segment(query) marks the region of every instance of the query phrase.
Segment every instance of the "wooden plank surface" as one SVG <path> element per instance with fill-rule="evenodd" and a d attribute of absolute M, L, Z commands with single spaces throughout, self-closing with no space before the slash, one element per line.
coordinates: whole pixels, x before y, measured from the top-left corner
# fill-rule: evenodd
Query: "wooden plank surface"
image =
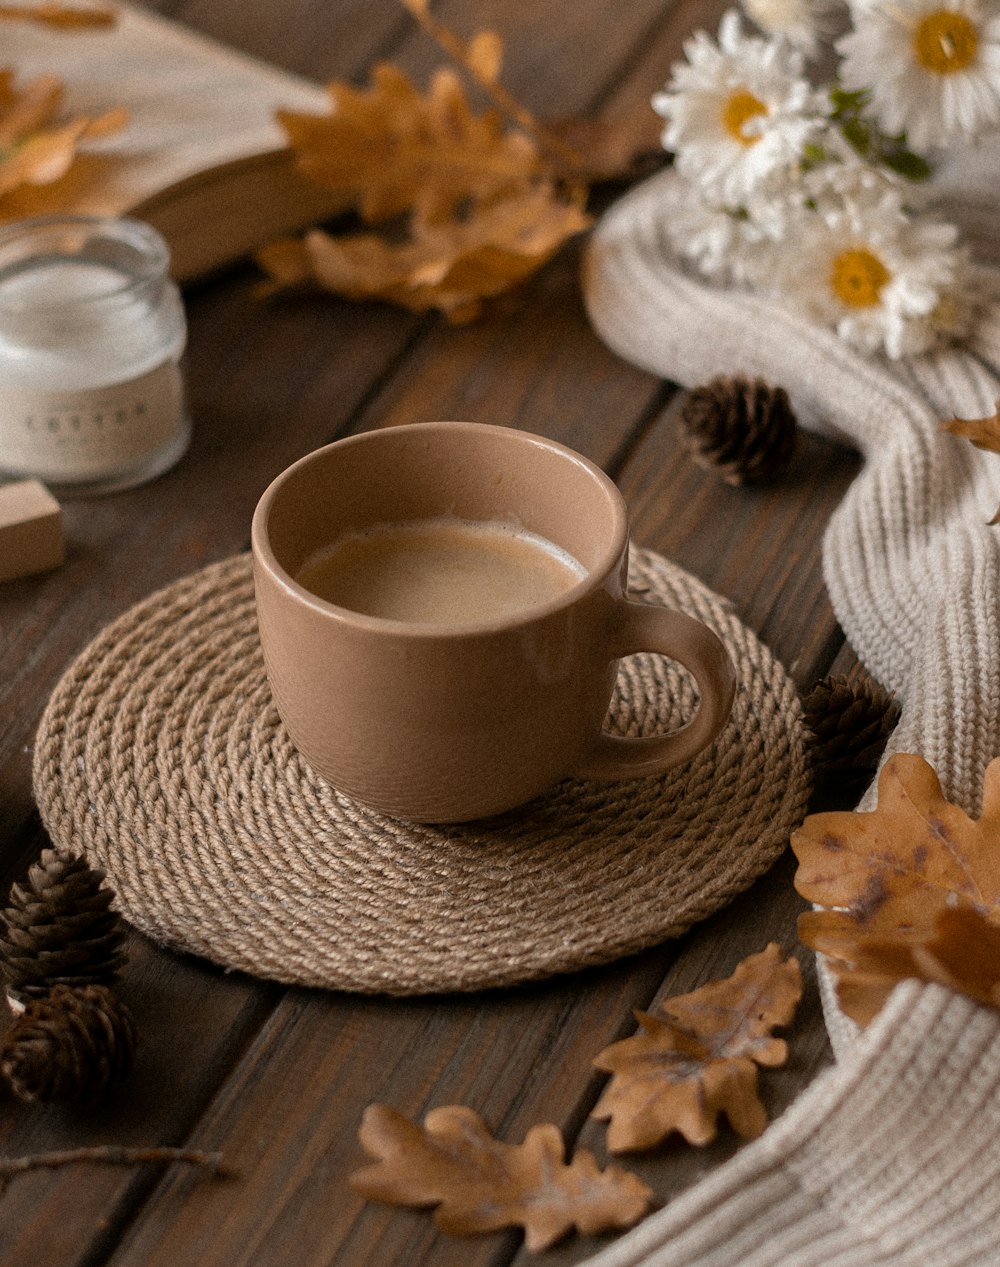
<path fill-rule="evenodd" d="M 527 1261 L 516 1233 L 459 1241 L 436 1234 L 428 1214 L 366 1206 L 346 1188 L 346 1178 L 364 1159 L 354 1137 L 365 1105 L 381 1100 L 417 1117 L 439 1103 L 468 1103 L 506 1140 L 519 1140 L 536 1122 L 551 1121 L 602 1156 L 604 1127 L 587 1120 L 603 1081 L 590 1063 L 602 1046 L 633 1031 L 632 1009 L 724 974 L 771 938 L 792 952 L 798 910 L 788 857 L 737 902 L 681 939 L 617 964 L 544 983 L 474 996 L 393 1001 L 281 988 L 162 951 L 135 934 L 121 991 L 137 1016 L 142 1042 L 137 1067 L 120 1097 L 100 1110 L 36 1109 L 6 1099 L 0 1107 L 0 1149 L 9 1156 L 92 1143 L 183 1144 L 222 1151 L 233 1178 L 213 1180 L 183 1167 L 42 1172 L 18 1178 L 0 1198 L 0 1267 L 202 1266 L 492 1264 Z M 823 589 L 819 560 L 822 527 L 858 467 L 854 455 L 807 436 L 783 481 L 765 490 L 733 490 L 691 463 L 679 438 L 677 389 L 618 360 L 593 334 L 582 311 L 578 243 L 562 252 L 514 302 L 461 329 L 383 307 L 329 299 L 258 300 L 253 266 L 244 265 L 188 291 L 190 394 L 196 429 L 191 451 L 176 469 L 151 485 L 104 499 L 64 503 L 70 557 L 58 572 L 0 587 L 0 878 L 6 888 L 45 842 L 30 797 L 30 743 L 47 696 L 72 657 L 112 618 L 162 584 L 247 546 L 252 507 L 269 480 L 298 455 L 351 430 L 438 417 L 503 423 L 563 439 L 610 470 L 627 497 L 637 541 L 662 551 L 726 596 L 804 686 L 848 658 Z M 542 117 L 594 112 L 628 119 L 663 82 L 686 34 L 719 15 L 713 0 L 639 0 L 628 7 L 583 0 L 570 11 L 553 0 L 440 0 L 434 12 L 463 35 L 492 24 L 507 43 L 504 82 Z M 353 0 L 168 0 L 158 10 L 298 73 L 364 82 L 375 60 L 391 58 L 421 79 L 442 56 L 395 2 Z M 763 1089 L 772 1114 L 782 1109 L 830 1058 L 808 955 L 799 950 L 808 984 L 786 1069 L 767 1073 Z M 716 1144 L 700 1152 L 672 1142 L 630 1165 L 650 1181 L 662 1203 L 733 1153 L 738 1142 L 725 1130 Z M 571 1238 L 541 1261 L 579 1263 L 606 1241 Z"/>

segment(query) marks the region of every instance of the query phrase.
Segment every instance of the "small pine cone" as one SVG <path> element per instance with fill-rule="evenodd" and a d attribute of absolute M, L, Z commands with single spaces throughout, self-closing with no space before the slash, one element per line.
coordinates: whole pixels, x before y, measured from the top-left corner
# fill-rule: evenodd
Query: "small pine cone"
<path fill-rule="evenodd" d="M 0 915 L 0 954 L 9 996 L 20 1002 L 46 995 L 56 985 L 110 984 L 125 960 L 123 927 L 119 915 L 110 909 L 114 894 L 103 884 L 104 874 L 63 849 L 47 848 L 31 868 L 25 885 L 12 885 L 8 907 Z"/>
<path fill-rule="evenodd" d="M 716 470 L 727 483 L 735 485 L 764 481 L 778 474 L 790 461 L 796 444 L 797 421 L 784 388 L 773 386 L 758 378 L 720 376 L 689 392 L 682 405 L 681 421 L 692 458 L 701 465 Z"/>
<path fill-rule="evenodd" d="M 14 1024 L 0 1052 L 0 1069 L 14 1092 L 21 1100 L 48 1103 L 80 1102 L 92 1103 L 101 1099 L 131 1068 L 137 1034 L 131 1014 L 108 987 L 97 985 L 74 987 L 57 985 L 49 996 L 32 1000 Z"/>
<path fill-rule="evenodd" d="M 870 678 L 853 685 L 846 676 L 829 676 L 816 683 L 803 699 L 805 723 L 811 735 L 811 751 L 818 786 L 837 790 L 845 796 L 859 795 L 873 778 L 886 743 L 899 718 L 899 708 L 894 698 Z"/>

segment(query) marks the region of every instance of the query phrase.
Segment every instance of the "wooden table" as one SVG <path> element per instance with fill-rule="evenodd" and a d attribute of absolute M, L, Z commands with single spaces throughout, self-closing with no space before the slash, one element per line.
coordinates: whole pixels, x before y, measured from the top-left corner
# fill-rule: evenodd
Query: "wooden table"
<path fill-rule="evenodd" d="M 233 1178 L 212 1178 L 183 1165 L 119 1169 L 94 1165 L 15 1178 L 0 1200 L 0 1262 L 6 1267 L 189 1267 L 493 1265 L 528 1261 L 516 1232 L 456 1241 L 435 1232 L 429 1214 L 364 1205 L 345 1184 L 364 1159 L 355 1135 L 365 1105 L 384 1101 L 416 1119 L 436 1104 L 469 1104 L 502 1139 L 518 1143 L 534 1123 L 552 1122 L 603 1158 L 604 1127 L 587 1120 L 603 1082 L 590 1061 L 603 1046 L 634 1031 L 632 1011 L 730 972 L 741 958 L 773 939 L 801 959 L 807 982 L 785 1069 L 762 1074 L 763 1095 L 773 1117 L 830 1061 L 811 956 L 796 944 L 793 863 L 787 856 L 748 893 L 684 937 L 626 961 L 541 984 L 476 996 L 398 1001 L 282 988 L 168 953 L 135 934 L 120 990 L 137 1018 L 142 1041 L 133 1075 L 112 1103 L 94 1110 L 32 1108 L 7 1099 L 2 1106 L 2 1153 L 13 1156 L 98 1143 L 183 1145 L 221 1151 Z M 612 474 L 628 499 L 637 542 L 656 548 L 733 600 L 740 615 L 780 657 L 800 687 L 853 665 L 822 586 L 819 543 L 826 520 L 858 468 L 857 455 L 805 435 L 786 478 L 765 490 L 735 490 L 690 462 L 678 438 L 678 390 L 616 358 L 593 334 L 581 304 L 578 243 L 538 275 L 518 302 L 463 328 L 386 307 L 324 298 L 263 303 L 253 292 L 260 274 L 248 263 L 188 290 L 190 396 L 196 430 L 190 452 L 172 472 L 150 485 L 106 498 L 65 502 L 69 560 L 53 574 L 0 586 L 0 832 L 4 893 L 46 843 L 30 794 L 31 739 L 46 698 L 69 661 L 109 620 L 157 587 L 247 546 L 252 508 L 270 479 L 300 454 L 354 430 L 424 419 L 465 418 L 541 432 L 582 450 Z M 661 85 L 686 33 L 718 20 L 717 0 L 637 0 L 625 5 L 599 0 L 439 0 L 435 13 L 462 34 L 493 25 L 506 41 L 505 83 L 541 117 L 589 113 L 627 117 Z M 394 0 L 163 0 L 156 8 L 247 51 L 314 78 L 364 82 L 373 62 L 390 57 L 422 81 L 442 55 Z M 739 1143 L 726 1126 L 715 1145 L 696 1151 L 675 1139 L 628 1164 L 652 1184 L 662 1204 L 732 1155 Z M 607 1240 L 570 1237 L 542 1261 L 582 1262 Z"/>

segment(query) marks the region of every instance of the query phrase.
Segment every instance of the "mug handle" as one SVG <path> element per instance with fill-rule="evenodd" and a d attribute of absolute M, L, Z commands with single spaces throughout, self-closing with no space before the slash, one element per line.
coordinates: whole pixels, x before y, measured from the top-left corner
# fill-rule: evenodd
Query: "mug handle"
<path fill-rule="evenodd" d="M 622 600 L 609 645 L 611 659 L 642 651 L 659 653 L 674 659 L 690 671 L 699 687 L 700 701 L 697 713 L 682 729 L 665 736 L 634 738 L 601 734 L 572 773 L 579 777 L 601 779 L 641 777 L 658 774 L 689 759 L 713 741 L 729 718 L 736 690 L 736 671 L 728 652 L 719 637 L 704 624 L 682 612 L 659 607 Z"/>

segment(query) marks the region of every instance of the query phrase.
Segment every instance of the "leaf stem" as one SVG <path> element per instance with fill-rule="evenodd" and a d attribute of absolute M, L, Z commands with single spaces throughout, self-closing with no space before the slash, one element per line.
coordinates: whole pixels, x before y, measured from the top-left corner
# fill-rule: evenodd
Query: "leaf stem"
<path fill-rule="evenodd" d="M 584 157 L 564 143 L 540 123 L 529 110 L 500 83 L 481 74 L 468 55 L 466 44 L 453 32 L 430 14 L 428 0 L 400 0 L 403 5 L 417 21 L 426 33 L 431 36 L 448 55 L 461 65 L 500 110 L 534 137 L 540 146 L 568 166 L 568 175 L 584 166 Z"/>

